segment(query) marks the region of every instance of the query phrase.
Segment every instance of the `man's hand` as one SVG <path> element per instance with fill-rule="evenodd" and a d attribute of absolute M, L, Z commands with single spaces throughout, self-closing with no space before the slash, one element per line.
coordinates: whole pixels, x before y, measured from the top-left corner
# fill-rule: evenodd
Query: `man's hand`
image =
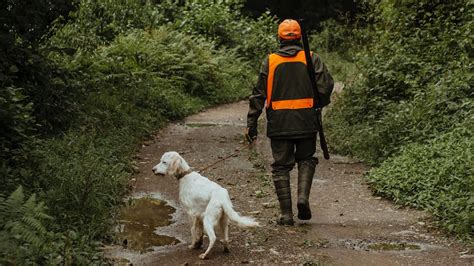
<path fill-rule="evenodd" d="M 258 133 L 256 128 L 246 128 L 245 131 L 245 136 L 247 140 L 249 143 L 253 143 L 257 138 Z"/>

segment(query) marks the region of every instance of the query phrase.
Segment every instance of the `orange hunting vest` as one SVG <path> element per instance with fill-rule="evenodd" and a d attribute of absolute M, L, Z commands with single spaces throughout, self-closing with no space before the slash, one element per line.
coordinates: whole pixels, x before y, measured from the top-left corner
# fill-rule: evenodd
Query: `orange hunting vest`
<path fill-rule="evenodd" d="M 269 69 L 267 83 L 267 88 L 266 107 L 269 108 L 271 103 L 272 110 L 291 109 L 299 109 L 312 108 L 314 104 L 314 99 L 312 98 L 293 99 L 289 100 L 284 100 L 272 101 L 273 82 L 274 78 L 275 71 L 278 66 L 283 63 L 300 62 L 306 64 L 305 54 L 303 50 L 298 52 L 296 56 L 292 57 L 286 57 L 273 53 L 269 57 Z"/>

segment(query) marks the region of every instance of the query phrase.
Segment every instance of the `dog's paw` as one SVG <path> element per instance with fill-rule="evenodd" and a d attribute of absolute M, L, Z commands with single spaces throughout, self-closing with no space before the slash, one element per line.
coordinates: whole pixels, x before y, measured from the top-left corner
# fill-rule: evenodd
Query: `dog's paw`
<path fill-rule="evenodd" d="M 202 242 L 197 242 L 194 244 L 192 244 L 188 246 L 188 249 L 200 249 L 202 246 Z"/>
<path fill-rule="evenodd" d="M 203 260 L 206 259 L 206 255 L 207 254 L 203 253 L 199 255 L 199 258 Z"/>
<path fill-rule="evenodd" d="M 224 253 L 230 253 L 230 251 L 228 247 L 226 245 L 223 250 Z"/>

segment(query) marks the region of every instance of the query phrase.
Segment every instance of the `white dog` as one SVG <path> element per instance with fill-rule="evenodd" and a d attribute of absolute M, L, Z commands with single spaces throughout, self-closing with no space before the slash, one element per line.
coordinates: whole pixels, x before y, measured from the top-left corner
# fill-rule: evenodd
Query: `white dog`
<path fill-rule="evenodd" d="M 179 181 L 179 199 L 185 210 L 192 220 L 191 235 L 192 233 L 192 242 L 189 248 L 194 249 L 201 248 L 203 233 L 206 233 L 209 238 L 209 245 L 206 251 L 198 257 L 205 259 L 215 243 L 216 239 L 215 229 L 223 238 L 224 252 L 228 252 L 229 233 L 228 230 L 228 219 L 234 222 L 241 227 L 256 227 L 260 225 L 251 218 L 241 216 L 233 210 L 232 204 L 227 190 L 214 182 L 196 172 L 191 171 L 189 166 L 183 158 L 176 152 L 167 152 L 163 154 L 159 164 L 152 168 L 154 173 L 176 177 Z"/>

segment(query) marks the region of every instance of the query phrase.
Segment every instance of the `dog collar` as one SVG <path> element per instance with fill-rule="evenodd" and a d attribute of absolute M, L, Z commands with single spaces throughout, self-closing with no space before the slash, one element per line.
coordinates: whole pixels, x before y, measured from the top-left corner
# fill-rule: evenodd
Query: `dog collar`
<path fill-rule="evenodd" d="M 179 180 L 185 176 L 193 172 L 194 171 L 188 170 L 186 171 L 181 174 L 176 176 L 177 179 Z"/>

